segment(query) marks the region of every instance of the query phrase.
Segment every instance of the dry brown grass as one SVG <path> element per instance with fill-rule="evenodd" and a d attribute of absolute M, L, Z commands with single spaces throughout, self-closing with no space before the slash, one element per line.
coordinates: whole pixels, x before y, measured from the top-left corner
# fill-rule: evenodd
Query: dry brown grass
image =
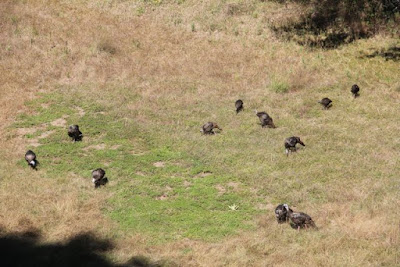
<path fill-rule="evenodd" d="M 174 8 L 157 9 L 140 17 L 131 14 L 139 7 L 127 1 L 109 6 L 100 1 L 30 1 L 22 2 L 7 0 L 0 3 L 0 37 L 0 123 L 0 135 L 8 137 L 0 139 L 1 152 L 0 157 L 0 225 L 10 231 L 22 231 L 33 228 L 40 229 L 47 240 L 62 240 L 85 231 L 92 231 L 101 236 L 114 237 L 118 247 L 112 252 L 117 261 L 123 261 L 137 254 L 150 255 L 154 260 L 167 259 L 182 266 L 356 266 L 399 265 L 400 246 L 398 211 L 399 199 L 398 190 L 374 198 L 370 190 L 400 186 L 392 180 L 367 181 L 363 183 L 349 181 L 345 187 L 338 181 L 325 188 L 315 185 L 315 190 L 326 190 L 330 203 L 319 205 L 308 203 L 297 208 L 318 211 L 318 224 L 321 230 L 305 232 L 301 235 L 275 223 L 273 217 L 267 215 L 254 219 L 256 230 L 214 243 L 192 240 L 180 240 L 168 245 L 148 245 L 145 235 L 120 236 L 117 225 L 101 213 L 105 200 L 111 195 L 105 190 L 93 190 L 84 177 L 66 178 L 63 183 L 48 178 L 45 171 L 34 172 L 16 167 L 15 163 L 23 156 L 28 141 L 16 133 L 11 133 L 6 128 L 20 111 L 29 111 L 24 105 L 25 101 L 37 97 L 37 92 L 48 92 L 66 85 L 70 88 L 84 85 L 88 94 L 96 96 L 108 106 L 107 95 L 113 95 L 113 105 L 122 105 L 135 114 L 135 120 L 151 128 L 152 110 L 166 112 L 161 117 L 165 124 L 175 122 L 165 114 L 181 111 L 184 117 L 192 112 L 201 113 L 205 103 L 210 103 L 208 114 L 215 120 L 218 105 L 231 105 L 238 96 L 245 96 L 247 110 L 269 103 L 270 111 L 282 121 L 289 119 L 292 112 L 314 124 L 308 111 L 312 109 L 314 99 L 307 100 L 312 92 L 322 98 L 330 88 L 339 87 L 355 77 L 367 78 L 362 86 L 376 89 L 361 97 L 369 104 L 362 108 L 375 110 L 377 114 L 399 113 L 392 107 L 378 105 L 391 98 L 396 105 L 400 103 L 398 92 L 392 90 L 392 79 L 397 71 L 395 63 L 389 62 L 384 66 L 377 64 L 372 68 L 350 56 L 360 49 L 355 44 L 344 50 L 311 52 L 292 43 L 282 43 L 275 39 L 266 28 L 260 36 L 252 18 L 258 9 L 252 9 L 248 0 L 242 4 L 230 3 L 207 24 L 201 13 L 217 3 L 209 0 L 187 8 L 178 26 L 174 26 L 170 18 Z M 373 158 L 360 156 L 359 162 L 375 161 L 387 167 L 387 176 L 399 173 L 398 152 L 393 149 L 379 149 L 372 154 Z M 117 88 L 134 88 L 144 101 L 132 105 L 126 102 L 123 91 Z M 285 82 L 289 89 L 287 94 L 274 93 L 269 86 L 274 79 Z M 373 40 L 359 42 L 362 49 L 379 46 L 384 37 L 378 37 Z M 380 128 L 368 128 L 371 140 L 379 140 L 381 132 Z M 295 99 L 285 112 L 281 100 L 290 96 Z M 237 27 L 238 17 L 250 23 L 239 24 L 239 35 L 233 34 L 228 30 Z M 272 13 L 256 20 L 280 19 L 280 15 Z M 368 119 L 361 117 L 343 124 L 347 127 Z M 385 132 L 398 133 L 398 125 L 390 124 Z M 319 141 L 311 132 L 304 132 L 310 141 Z M 305 192 L 301 191 L 292 199 L 306 199 Z M 191 22 L 196 20 L 197 29 L 194 33 L 190 29 Z M 269 3 L 262 8 L 268 9 L 277 5 Z M 268 206 L 266 213 L 271 214 L 274 206 Z M 159 105 L 165 102 L 172 103 L 165 108 Z M 335 108 L 345 108 L 343 104 L 335 104 Z M 227 27 L 223 23 L 229 17 Z M 331 120 L 339 120 L 334 114 Z M 184 133 L 173 138 L 182 138 Z M 278 160 L 271 156 L 271 162 Z"/>

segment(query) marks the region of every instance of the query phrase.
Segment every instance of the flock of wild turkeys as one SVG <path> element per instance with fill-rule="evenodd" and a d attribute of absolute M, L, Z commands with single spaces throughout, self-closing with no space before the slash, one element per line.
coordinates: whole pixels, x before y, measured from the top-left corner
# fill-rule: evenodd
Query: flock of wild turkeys
<path fill-rule="evenodd" d="M 279 204 L 275 210 L 275 215 L 278 223 L 290 222 L 291 226 L 296 229 L 307 228 L 311 227 L 316 229 L 316 225 L 310 216 L 302 212 L 295 212 L 286 204 Z M 92 171 L 92 181 L 95 188 L 104 185 L 108 182 L 108 178 L 105 176 L 105 172 L 101 167 Z M 295 152 L 297 143 L 305 147 L 305 144 L 301 141 L 299 137 L 294 136 L 286 138 L 284 142 L 285 152 L 288 157 L 289 152 Z M 259 112 L 255 111 L 262 127 L 276 128 L 272 118 L 265 112 Z M 83 135 L 78 125 L 71 125 L 68 129 L 68 135 L 74 142 L 78 141 L 82 141 Z M 223 130 L 215 122 L 208 122 L 202 126 L 201 132 L 205 135 L 210 135 L 215 134 L 214 129 Z M 25 155 L 25 159 L 30 167 L 36 170 L 39 163 L 34 152 L 32 150 L 28 150 Z M 328 98 L 324 98 L 318 102 L 323 106 L 324 109 L 329 109 L 332 105 L 332 100 Z M 351 88 L 351 92 L 354 98 L 358 98 L 360 89 L 358 85 L 354 84 Z M 243 101 L 239 99 L 235 103 L 236 112 L 237 114 L 244 109 Z"/>

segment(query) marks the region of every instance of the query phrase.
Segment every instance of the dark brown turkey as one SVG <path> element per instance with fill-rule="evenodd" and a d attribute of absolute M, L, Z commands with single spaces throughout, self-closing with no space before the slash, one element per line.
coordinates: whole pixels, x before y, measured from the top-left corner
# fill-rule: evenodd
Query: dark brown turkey
<path fill-rule="evenodd" d="M 109 182 L 108 181 L 107 177 L 105 177 L 105 171 L 101 168 L 99 168 L 92 171 L 92 181 L 94 184 L 95 188 L 97 188 L 102 185 L 104 185 Z"/>
<path fill-rule="evenodd" d="M 306 229 L 310 227 L 312 228 L 316 228 L 316 226 L 314 222 L 310 216 L 302 212 L 293 212 L 289 207 L 287 204 L 285 204 L 283 205 L 287 212 L 287 216 L 288 216 L 290 221 L 293 228 L 297 228 L 297 230 L 300 230 L 300 228 L 306 228 Z"/>
<path fill-rule="evenodd" d="M 281 204 L 277 206 L 275 210 L 275 215 L 278 223 L 283 223 L 288 222 L 289 218 L 287 214 L 287 210 L 284 208 L 284 204 Z"/>
<path fill-rule="evenodd" d="M 264 127 L 272 128 L 276 128 L 275 124 L 273 123 L 273 119 L 265 112 L 259 112 L 255 111 L 261 123 L 261 125 L 264 129 Z"/>
<path fill-rule="evenodd" d="M 74 142 L 79 141 L 81 141 L 83 136 L 81 131 L 79 130 L 79 126 L 77 125 L 70 125 L 68 129 L 68 136 L 71 137 Z"/>
<path fill-rule="evenodd" d="M 239 101 L 238 99 L 235 103 L 236 112 L 237 114 L 244 109 L 243 105 L 243 101 L 239 99 Z"/>
<path fill-rule="evenodd" d="M 33 151 L 29 150 L 28 150 L 25 155 L 25 159 L 30 167 L 36 170 L 37 170 L 38 161 L 36 159 L 36 155 Z"/>
<path fill-rule="evenodd" d="M 359 95 L 360 88 L 359 87 L 357 84 L 353 84 L 355 85 L 352 85 L 351 90 L 352 95 L 353 93 L 354 98 L 357 98 Z"/>
<path fill-rule="evenodd" d="M 201 132 L 206 135 L 210 135 L 215 134 L 214 129 L 219 129 L 221 132 L 222 130 L 216 123 L 212 122 L 208 122 L 202 126 L 202 128 Z"/>
<path fill-rule="evenodd" d="M 329 109 L 332 105 L 332 100 L 331 100 L 328 98 L 324 98 L 320 101 L 317 102 L 320 103 L 324 108 L 325 109 Z"/>
<path fill-rule="evenodd" d="M 303 146 L 305 146 L 305 144 L 301 141 L 299 137 L 293 136 L 292 137 L 286 138 L 284 143 L 286 155 L 288 156 L 289 152 L 295 152 L 297 150 L 296 145 L 297 144 L 299 143 L 300 144 Z"/>

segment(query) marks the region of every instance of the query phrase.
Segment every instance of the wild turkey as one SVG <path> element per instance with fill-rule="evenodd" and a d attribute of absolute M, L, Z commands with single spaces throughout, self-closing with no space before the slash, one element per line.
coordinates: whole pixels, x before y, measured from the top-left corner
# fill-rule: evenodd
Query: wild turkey
<path fill-rule="evenodd" d="M 97 169 L 92 171 L 92 181 L 94 184 L 95 188 L 97 188 L 102 185 L 106 185 L 104 184 L 108 183 L 108 179 L 105 176 L 105 171 L 103 169 L 99 168 Z"/>
<path fill-rule="evenodd" d="M 352 85 L 351 90 L 352 95 L 353 93 L 354 98 L 358 97 L 359 95 L 360 88 L 359 87 L 357 84 L 353 84 L 355 85 Z"/>
<path fill-rule="evenodd" d="M 301 141 L 299 137 L 294 136 L 292 137 L 286 138 L 284 143 L 286 155 L 288 156 L 289 152 L 295 152 L 297 150 L 296 145 L 298 143 L 302 145 L 303 146 L 305 146 L 305 144 Z"/>
<path fill-rule="evenodd" d="M 79 126 L 77 125 L 70 125 L 68 129 L 68 133 L 69 137 L 70 137 L 75 141 L 73 142 L 80 141 L 81 141 L 83 136 L 81 131 L 79 130 Z"/>
<path fill-rule="evenodd" d="M 219 129 L 221 132 L 222 130 L 216 123 L 212 122 L 209 122 L 205 124 L 202 127 L 202 128 L 201 132 L 206 135 L 210 135 L 214 134 L 214 129 Z"/>
<path fill-rule="evenodd" d="M 287 211 L 284 207 L 284 204 L 281 204 L 277 206 L 275 210 L 275 215 L 278 222 L 279 224 L 284 223 L 288 221 L 289 219 L 289 217 L 287 215 Z"/>
<path fill-rule="evenodd" d="M 257 116 L 258 116 L 261 123 L 261 125 L 263 128 L 266 127 L 272 128 L 276 128 L 276 127 L 273 122 L 273 119 L 265 112 L 259 112 L 255 111 Z"/>
<path fill-rule="evenodd" d="M 332 100 L 331 100 L 328 98 L 324 98 L 320 101 L 317 102 L 320 103 L 324 108 L 325 109 L 329 109 L 332 105 Z"/>
<path fill-rule="evenodd" d="M 25 159 L 30 167 L 36 170 L 37 170 L 36 167 L 37 169 L 38 161 L 36 159 L 36 155 L 33 151 L 29 150 L 28 150 L 25 155 Z"/>
<path fill-rule="evenodd" d="M 289 217 L 291 224 L 293 228 L 297 228 L 297 230 L 300 230 L 300 228 L 310 228 L 308 227 L 316 228 L 316 226 L 314 222 L 310 216 L 302 212 L 294 212 L 289 208 L 287 204 L 285 204 L 283 205 L 287 212 L 287 216 Z"/>
<path fill-rule="evenodd" d="M 239 99 L 239 101 L 238 99 L 235 103 L 236 111 L 237 114 L 244 109 L 243 105 L 243 101 Z"/>

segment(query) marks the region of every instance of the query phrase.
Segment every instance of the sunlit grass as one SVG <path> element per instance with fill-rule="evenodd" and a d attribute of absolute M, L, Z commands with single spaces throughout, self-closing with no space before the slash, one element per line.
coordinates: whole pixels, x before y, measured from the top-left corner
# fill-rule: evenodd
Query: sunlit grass
<path fill-rule="evenodd" d="M 145 233 L 152 237 L 154 241 L 163 241 L 185 237 L 217 240 L 219 237 L 231 235 L 240 229 L 247 229 L 252 226 L 248 223 L 255 210 L 252 206 L 254 200 L 245 188 L 239 192 L 233 192 L 228 185 L 233 177 L 215 174 L 205 177 L 198 175 L 207 170 L 206 165 L 196 158 L 189 158 L 185 152 L 179 151 L 177 147 L 168 146 L 160 147 L 151 146 L 149 142 L 142 141 L 146 136 L 134 122 L 127 122 L 117 116 L 113 117 L 93 99 L 86 99 L 80 102 L 79 108 L 84 109 L 85 114 L 81 117 L 76 114 L 77 107 L 69 108 L 75 106 L 74 99 L 79 96 L 70 97 L 57 93 L 43 96 L 39 101 L 28 103 L 35 115 L 20 115 L 14 127 L 33 127 L 46 124 L 47 128 L 26 136 L 27 138 L 40 137 L 41 133 L 52 130 L 51 134 L 45 138 L 39 138 L 40 147 L 32 147 L 40 160 L 41 170 L 64 183 L 72 173 L 85 179 L 87 183 L 91 183 L 91 170 L 101 167 L 105 169 L 110 182 L 105 189 L 115 192 L 109 202 L 112 205 L 106 208 L 106 212 L 126 230 L 132 232 Z M 65 117 L 66 125 L 78 124 L 84 135 L 83 142 L 72 142 L 66 134 L 66 127 L 55 127 L 50 124 L 60 117 Z M 240 204 L 240 209 L 236 212 L 230 212 L 228 207 L 234 203 Z M 227 187 L 225 193 L 219 194 L 216 185 Z M 46 108 L 40 107 L 44 103 L 48 104 Z M 163 240 L 157 240 L 158 236 L 163 236 Z M 155 166 L 160 162 L 162 166 Z"/>
<path fill-rule="evenodd" d="M 138 253 L 157 259 L 164 258 L 183 266 L 274 266 L 308 265 L 317 266 L 398 265 L 399 237 L 397 204 L 399 185 L 399 62 L 379 57 L 364 56 L 399 44 L 395 37 L 380 35 L 332 50 L 313 50 L 276 38 L 269 29 L 270 23 L 298 14 L 295 6 L 266 1 L 217 2 L 213 1 L 89 1 L 27 1 L 8 1 L 0 3 L 0 24 L 4 26 L 0 32 L 1 102 L 1 124 L 0 186 L 0 227 L 20 231 L 38 227 L 46 239 L 59 240 L 87 231 L 112 238 L 117 245 L 110 257 L 121 262 Z M 288 226 L 276 224 L 273 211 L 278 203 L 287 203 L 297 211 L 303 211 L 312 216 L 320 230 L 296 232 Z M 94 190 L 91 180 L 91 171 L 99 166 L 105 169 L 110 182 L 104 187 Z M 287 157 L 284 152 L 284 138 L 299 135 L 306 145 Z M 28 148 L 35 151 L 41 164 L 38 172 L 32 172 L 22 157 Z M 253 110 L 269 112 L 277 129 L 261 128 Z M 83 142 L 72 143 L 66 132 L 69 124 L 78 124 L 84 135 Z M 216 122 L 224 130 L 212 136 L 201 136 L 200 127 L 208 121 Z M 333 100 L 332 109 L 325 110 L 316 102 L 325 96 Z M 355 82 L 361 87 L 360 98 L 353 99 L 349 89 Z M 236 115 L 233 104 L 238 98 L 244 101 L 244 111 Z"/>

